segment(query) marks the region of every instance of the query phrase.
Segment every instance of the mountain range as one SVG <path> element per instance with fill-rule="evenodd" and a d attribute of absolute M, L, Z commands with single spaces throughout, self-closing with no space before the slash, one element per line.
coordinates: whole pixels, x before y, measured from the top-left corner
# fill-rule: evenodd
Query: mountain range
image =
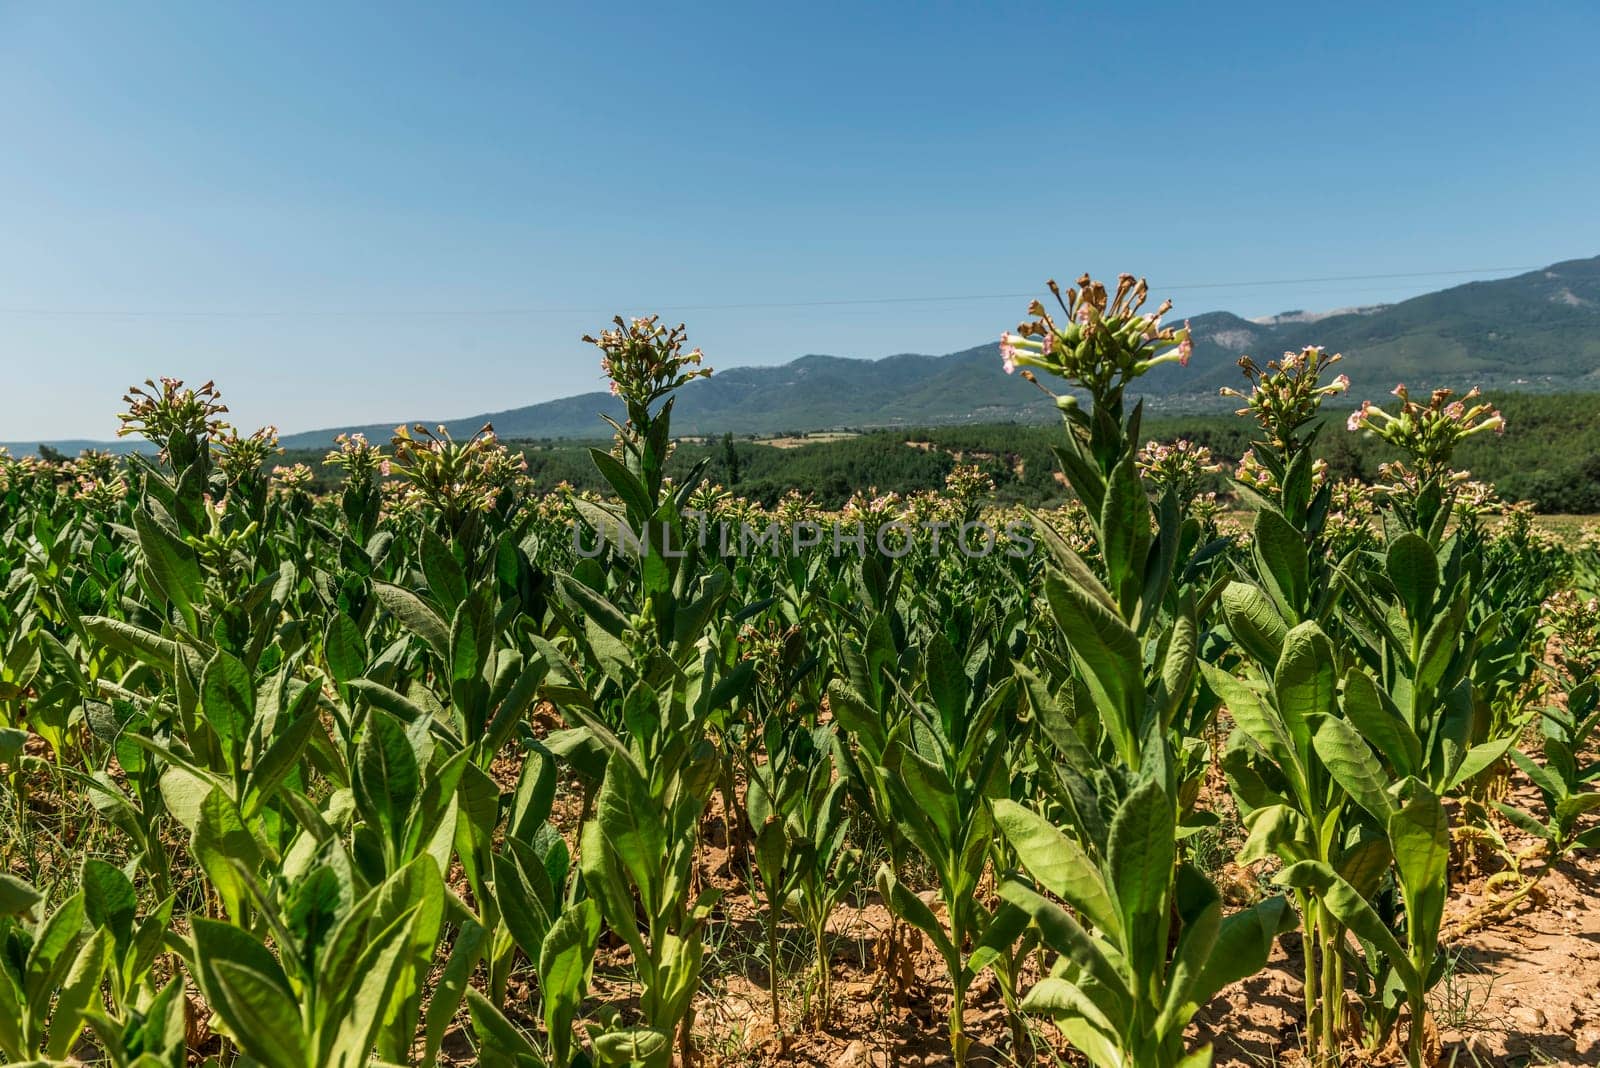
<path fill-rule="evenodd" d="M 1195 349 L 1187 367 L 1165 365 L 1139 381 L 1149 406 L 1165 410 L 1200 410 L 1219 407 L 1218 388 L 1241 382 L 1236 360 L 1246 352 L 1260 362 L 1313 343 L 1345 355 L 1341 369 L 1353 379 L 1352 397 L 1378 396 L 1400 381 L 1414 389 L 1440 387 L 1584 392 L 1600 390 L 1600 257 L 1566 261 L 1510 278 L 1464 284 L 1392 304 L 1317 313 L 1296 310 L 1254 321 L 1220 310 L 1190 317 Z M 679 394 L 672 425 L 681 435 L 786 433 L 833 429 L 1046 420 L 1053 417 L 1050 400 L 1028 383 L 1002 372 L 997 341 L 942 356 L 907 354 L 872 360 L 810 354 L 779 366 L 731 368 L 687 385 Z M 594 438 L 608 435 L 600 414 L 622 419 L 621 403 L 602 391 L 501 411 L 442 421 L 452 435 L 469 435 L 488 422 L 505 439 Z M 337 433 L 359 431 L 378 441 L 388 438 L 395 423 L 330 428 L 288 435 L 281 440 L 287 448 L 316 448 L 328 444 Z"/>

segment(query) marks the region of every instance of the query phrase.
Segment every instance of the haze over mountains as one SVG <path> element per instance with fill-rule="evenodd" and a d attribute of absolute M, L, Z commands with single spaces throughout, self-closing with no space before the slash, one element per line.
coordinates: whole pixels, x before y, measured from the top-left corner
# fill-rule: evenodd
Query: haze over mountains
<path fill-rule="evenodd" d="M 1252 321 L 1224 311 L 1191 316 L 1196 348 L 1188 367 L 1164 366 L 1141 381 L 1150 406 L 1167 410 L 1216 408 L 1218 387 L 1240 381 L 1236 360 L 1246 352 L 1261 362 L 1312 343 L 1343 353 L 1354 396 L 1378 396 L 1400 381 L 1415 389 L 1442 386 L 1552 391 L 1600 391 L 1600 257 L 1564 262 L 1508 279 L 1468 283 L 1393 304 L 1323 313 L 1295 311 Z M 829 429 L 1043 420 L 1054 418 L 1049 399 L 1024 380 L 1003 374 L 995 341 L 944 356 L 898 355 L 876 361 L 810 354 L 780 366 L 724 368 L 682 390 L 674 413 L 673 429 L 682 435 L 768 433 Z M 470 434 L 489 421 L 503 438 L 591 438 L 607 436 L 600 412 L 622 419 L 621 405 L 607 393 L 595 392 L 498 412 L 441 420 L 453 435 Z M 439 423 L 438 412 L 396 413 L 395 422 L 334 428 L 287 435 L 282 443 L 289 448 L 323 447 L 339 432 L 362 431 L 375 440 L 387 439 L 401 418 Z"/>

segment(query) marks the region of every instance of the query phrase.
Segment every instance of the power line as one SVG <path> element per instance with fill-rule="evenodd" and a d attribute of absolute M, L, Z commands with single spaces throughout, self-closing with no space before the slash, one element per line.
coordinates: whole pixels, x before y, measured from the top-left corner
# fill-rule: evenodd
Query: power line
<path fill-rule="evenodd" d="M 52 318 L 165 318 L 236 319 L 259 318 L 349 318 L 378 317 L 501 318 L 572 314 L 608 314 L 615 311 L 615 305 L 608 307 L 513 307 L 478 309 L 298 310 L 125 310 L 0 307 L 0 315 Z M 833 299 L 803 301 L 637 305 L 672 312 L 782 309 L 910 304 L 941 304 L 995 300 L 1018 300 L 1036 297 L 1037 292 Z M 1198 282 L 1159 286 L 1160 293 L 1202 290 L 1231 290 L 1341 282 L 1412 279 L 1521 272 L 1540 269 L 1536 265 L 1312 277 L 1225 282 Z"/>

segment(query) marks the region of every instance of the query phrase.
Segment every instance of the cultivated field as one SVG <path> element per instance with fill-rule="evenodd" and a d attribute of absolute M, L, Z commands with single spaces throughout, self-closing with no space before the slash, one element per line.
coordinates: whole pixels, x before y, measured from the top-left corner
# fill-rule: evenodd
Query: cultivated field
<path fill-rule="evenodd" d="M 1145 440 L 1127 389 L 1152 366 L 1187 363 L 1190 339 L 1144 306 L 1144 285 L 1125 277 L 1111 292 L 1086 278 L 1001 343 L 1020 391 L 1063 378 L 1091 400 L 1062 399 L 1058 463 L 1076 501 L 1044 515 L 992 508 L 980 470 L 958 465 L 943 491 L 858 496 L 827 513 L 795 494 L 764 510 L 692 475 L 666 479 L 673 391 L 706 371 L 678 329 L 622 319 L 594 341 L 630 417 L 592 458 L 610 493 L 530 493 L 521 457 L 486 432 L 465 441 L 405 426 L 386 444 L 345 438 L 329 457 L 343 484 L 319 496 L 308 468 L 278 466 L 273 432 L 236 432 L 214 387 L 152 381 L 125 397 L 124 429 L 159 446 L 159 457 L 0 460 L 0 1048 L 6 1062 L 162 1065 L 732 1065 L 1091 1064 L 1106 1067 L 1600 1063 L 1600 795 L 1593 733 L 1600 722 L 1600 556 L 1588 524 L 1564 520 L 1559 536 L 1452 467 L 1461 441 L 1505 430 L 1500 414 L 1473 396 L 1393 394 L 1318 432 L 1320 405 L 1346 388 L 1334 357 L 1313 348 L 1243 370 L 1237 400 L 1254 442 L 1223 496 L 1206 490 L 1218 467 L 1204 446 Z M 1328 478 L 1310 439 L 1334 431 L 1379 435 L 1402 456 L 1372 485 Z"/>

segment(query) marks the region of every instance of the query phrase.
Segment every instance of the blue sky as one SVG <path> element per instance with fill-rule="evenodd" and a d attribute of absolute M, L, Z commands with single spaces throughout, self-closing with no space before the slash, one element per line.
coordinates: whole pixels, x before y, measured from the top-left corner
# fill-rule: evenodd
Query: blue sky
<path fill-rule="evenodd" d="M 658 311 L 683 320 L 713 366 L 781 362 L 812 351 L 864 357 L 963 349 L 1017 323 L 1026 299 L 734 308 L 861 299 L 1033 293 L 1047 277 L 1131 270 L 1165 286 L 1536 265 L 1600 253 L 1597 41 L 1600 7 L 1592 3 L 1103 4 L 709 5 L 0 3 L 0 440 L 110 435 L 123 387 L 155 374 L 217 379 L 242 427 L 271 421 L 287 432 L 343 422 L 464 416 L 600 387 L 595 357 L 577 338 L 619 313 Z M 1467 279 L 1440 277 L 1174 290 L 1180 315 L 1222 307 L 1248 315 L 1396 299 Z"/>

